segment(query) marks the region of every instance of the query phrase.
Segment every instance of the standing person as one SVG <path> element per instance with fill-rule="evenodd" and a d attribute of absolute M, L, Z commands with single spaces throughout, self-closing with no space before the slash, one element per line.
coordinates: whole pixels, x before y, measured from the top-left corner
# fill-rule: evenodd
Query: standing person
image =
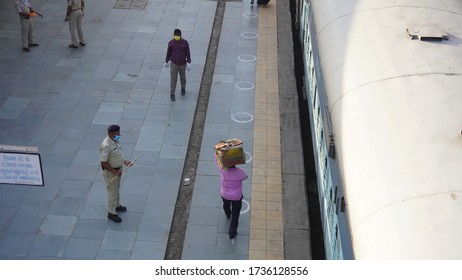
<path fill-rule="evenodd" d="M 83 11 L 85 4 L 84 0 L 67 0 L 68 5 L 66 14 L 65 21 L 69 21 L 69 27 L 71 35 L 71 44 L 68 46 L 71 48 L 78 48 L 78 44 L 85 46 L 84 34 L 82 27 L 82 19 L 84 15 Z"/>
<path fill-rule="evenodd" d="M 22 47 L 23 51 L 30 52 L 30 47 L 36 47 L 40 45 L 34 41 L 33 32 L 33 26 L 30 17 L 34 15 L 32 13 L 34 12 L 28 0 L 16 0 L 15 7 L 20 17 L 21 33 Z"/>
<path fill-rule="evenodd" d="M 120 217 L 117 215 L 117 211 L 122 212 L 126 211 L 128 209 L 121 205 L 119 192 L 122 172 L 122 167 L 124 164 L 128 166 L 131 162 L 124 159 L 121 148 L 118 141 L 120 140 L 120 126 L 114 124 L 107 127 L 108 135 L 103 141 L 100 146 L 100 156 L 101 166 L 103 170 L 103 176 L 107 185 L 108 199 L 108 219 L 118 223 L 122 221 Z"/>
<path fill-rule="evenodd" d="M 238 168 L 234 165 L 226 168 L 222 168 L 218 161 L 217 155 L 215 153 L 215 160 L 221 176 L 221 195 L 223 203 L 223 209 L 225 214 L 227 218 L 231 220 L 228 232 L 229 239 L 233 239 L 238 234 L 237 230 L 239 217 L 242 206 L 242 202 L 243 194 L 242 188 L 243 184 L 242 181 L 247 179 L 248 176 L 243 169 Z"/>
<path fill-rule="evenodd" d="M 178 74 L 180 75 L 181 89 L 181 95 L 185 95 L 186 78 L 185 71 L 186 68 L 189 72 L 191 69 L 190 62 L 191 64 L 190 50 L 188 41 L 182 38 L 180 29 L 174 29 L 174 38 L 169 41 L 165 61 L 165 68 L 169 67 L 169 60 L 170 62 L 171 83 L 170 88 L 170 96 L 172 101 L 175 101 L 175 93 L 177 81 Z"/>

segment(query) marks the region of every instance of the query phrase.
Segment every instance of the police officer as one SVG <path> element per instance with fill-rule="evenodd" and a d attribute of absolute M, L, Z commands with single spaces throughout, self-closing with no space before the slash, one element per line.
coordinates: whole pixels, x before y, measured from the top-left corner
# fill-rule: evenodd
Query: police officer
<path fill-rule="evenodd" d="M 103 170 L 103 176 L 107 185 L 108 199 L 108 219 L 118 223 L 122 221 L 120 217 L 117 215 L 117 211 L 122 212 L 126 211 L 128 209 L 121 205 L 119 192 L 122 172 L 122 167 L 124 164 L 128 166 L 132 163 L 128 160 L 124 160 L 121 148 L 119 144 L 120 137 L 120 126 L 114 124 L 107 127 L 108 135 L 103 141 L 100 146 L 100 156 L 101 166 Z"/>
<path fill-rule="evenodd" d="M 71 35 L 71 44 L 68 46 L 71 48 L 78 48 L 78 44 L 85 47 L 84 33 L 82 27 L 82 19 L 84 15 L 83 11 L 85 4 L 84 0 L 67 0 L 68 4 L 65 20 L 69 22 L 69 27 Z"/>
<path fill-rule="evenodd" d="M 36 47 L 40 45 L 34 41 L 33 34 L 33 28 L 32 23 L 30 18 L 34 11 L 33 10 L 28 0 L 16 0 L 15 7 L 20 17 L 22 47 L 23 51 L 30 52 L 30 47 Z"/>

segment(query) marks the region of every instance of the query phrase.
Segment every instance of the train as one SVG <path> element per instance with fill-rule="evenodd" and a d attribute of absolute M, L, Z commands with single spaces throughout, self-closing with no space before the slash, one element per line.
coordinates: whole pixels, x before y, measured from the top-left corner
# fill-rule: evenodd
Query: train
<path fill-rule="evenodd" d="M 321 212 L 326 259 L 386 260 L 462 260 L 462 1 L 458 0 L 296 0 L 298 33 L 302 46 L 304 70 L 304 94 L 309 113 Z"/>

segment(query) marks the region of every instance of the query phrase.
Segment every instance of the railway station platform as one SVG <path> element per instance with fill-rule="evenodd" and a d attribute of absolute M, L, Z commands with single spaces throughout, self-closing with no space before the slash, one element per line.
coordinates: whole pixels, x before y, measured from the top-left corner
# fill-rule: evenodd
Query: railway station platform
<path fill-rule="evenodd" d="M 54 0 L 31 1 L 33 7 L 45 17 L 33 19 L 35 39 L 40 45 L 25 53 L 21 48 L 19 19 L 11 1 L 0 0 L 0 145 L 37 147 L 41 158 L 44 186 L 0 184 L 0 259 L 85 259 L 157 260 L 170 259 L 219 259 L 258 260 L 311 259 L 309 229 L 297 94 L 294 71 L 291 19 L 289 1 L 273 0 L 266 6 L 250 5 L 250 0 L 236 1 L 210 0 L 86 1 L 84 23 L 86 46 L 71 50 L 68 25 L 64 21 L 66 2 Z M 243 140 L 248 163 L 241 166 L 250 177 L 244 183 L 244 200 L 237 237 L 230 241 L 227 234 L 228 221 L 221 208 L 220 177 L 214 161 L 214 144 L 229 137 Z M 121 203 L 129 209 L 120 215 L 122 223 L 107 220 L 107 194 L 99 163 L 99 146 L 106 135 L 107 126 L 115 123 L 121 126 L 121 145 L 126 159 L 140 158 L 123 176 L 121 187 Z M 169 95 L 170 73 L 163 65 L 167 46 L 175 28 L 179 28 L 191 47 L 192 70 L 187 73 L 186 95 L 181 96 L 177 87 L 176 101 L 172 102 Z"/>

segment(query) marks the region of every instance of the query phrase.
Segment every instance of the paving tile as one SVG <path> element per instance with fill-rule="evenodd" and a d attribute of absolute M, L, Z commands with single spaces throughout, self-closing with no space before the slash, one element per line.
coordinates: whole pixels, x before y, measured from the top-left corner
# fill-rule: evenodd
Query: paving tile
<path fill-rule="evenodd" d="M 189 142 L 189 138 L 190 134 L 189 132 L 167 132 L 169 133 L 164 133 L 164 137 L 163 138 L 165 143 L 169 145 L 180 146 L 187 146 Z"/>
<path fill-rule="evenodd" d="M 28 216 L 16 215 L 16 216 L 9 218 L 12 220 L 9 220 L 9 224 L 6 230 L 7 233 L 16 234 L 37 234 L 44 220 L 44 217 L 38 217 Z M 1 213 L 5 214 L 5 212 Z"/>
<path fill-rule="evenodd" d="M 10 234 L 7 234 L 0 239 L 0 256 L 5 256 L 24 257 L 26 256 L 34 240 L 35 234 L 23 234 L 14 233 Z"/>
<path fill-rule="evenodd" d="M 220 191 L 221 181 L 220 175 L 216 174 L 214 176 L 202 175 L 196 175 L 194 184 L 195 182 L 194 190 L 203 193 L 209 193 L 213 195 L 218 195 Z"/>
<path fill-rule="evenodd" d="M 143 151 L 147 151 L 154 152 L 159 151 L 160 153 L 161 149 L 162 139 L 160 138 L 143 138 L 139 137 L 135 147 L 136 150 Z"/>
<path fill-rule="evenodd" d="M 188 220 L 188 224 L 195 225 L 209 225 L 214 226 L 218 225 L 219 221 L 219 215 L 224 215 L 222 210 L 218 208 L 207 207 L 205 204 L 204 207 L 199 207 L 195 206 L 190 208 L 189 218 Z"/>
<path fill-rule="evenodd" d="M 78 165 L 99 165 L 100 160 L 99 155 L 99 150 L 89 151 L 79 150 L 81 151 L 77 151 L 77 153 L 73 161 L 73 164 Z"/>
<path fill-rule="evenodd" d="M 179 175 L 183 170 L 184 160 L 176 159 L 164 158 L 160 157 L 157 164 L 156 169 L 156 173 L 166 174 L 168 176 L 175 176 L 177 177 L 172 177 L 179 181 L 180 179 Z"/>
<path fill-rule="evenodd" d="M 136 81 L 137 74 L 135 73 L 131 73 L 118 72 L 114 74 L 116 75 L 115 76 L 113 80 L 116 81 L 121 82 L 125 82 L 132 83 Z"/>
<path fill-rule="evenodd" d="M 102 240 L 105 234 L 108 224 L 108 220 L 95 220 L 78 218 L 74 227 L 71 237 L 82 239 L 98 240 Z"/>
<path fill-rule="evenodd" d="M 52 200 L 46 199 L 34 199 L 29 198 L 25 199 L 20 207 L 17 212 L 17 215 L 27 216 L 40 217 L 45 217 L 52 202 Z"/>
<path fill-rule="evenodd" d="M 222 136 L 222 138 L 226 138 L 228 136 L 229 128 L 227 124 L 219 124 L 211 123 L 207 123 L 205 124 L 204 133 L 209 134 L 217 134 Z"/>
<path fill-rule="evenodd" d="M 14 120 L 18 119 L 20 117 L 24 110 L 24 108 L 17 108 L 4 107 L 0 108 L 0 117 L 1 119 Z"/>
<path fill-rule="evenodd" d="M 238 231 L 239 233 L 234 240 L 230 240 L 227 234 L 218 234 L 217 239 L 217 244 L 216 251 L 217 253 L 226 254 L 236 254 L 246 256 L 248 256 L 249 244 L 249 236 L 240 234 L 239 229 Z"/>
<path fill-rule="evenodd" d="M 125 105 L 125 103 L 117 102 L 102 102 L 98 111 L 98 112 L 115 113 L 122 113 L 124 109 Z"/>
<path fill-rule="evenodd" d="M 114 250 L 131 251 L 136 237 L 136 232 L 113 231 L 107 230 L 104 237 L 101 247 L 101 249 L 106 250 Z"/>
<path fill-rule="evenodd" d="M 170 223 L 166 223 L 152 222 L 143 221 L 140 225 L 136 239 L 136 240 L 145 241 L 151 241 L 161 242 L 164 244 L 168 243 L 167 242 L 170 230 Z"/>
<path fill-rule="evenodd" d="M 213 176 L 218 174 L 219 176 L 219 172 L 215 162 L 208 160 L 210 161 L 201 161 L 197 169 L 197 174 L 200 175 L 208 175 Z M 210 151 L 210 157 L 213 157 L 213 147 L 211 147 L 209 151 Z"/>
<path fill-rule="evenodd" d="M 127 212 L 132 213 L 144 213 L 147 200 L 147 198 L 145 195 L 125 194 L 121 197 L 121 203 L 122 205 L 127 207 Z"/>
<path fill-rule="evenodd" d="M 187 149 L 187 145 L 162 145 L 160 152 L 160 157 L 162 158 L 179 159 L 183 159 L 183 161 L 186 157 Z"/>
<path fill-rule="evenodd" d="M 130 175 L 129 179 L 127 174 L 127 178 L 124 178 L 121 185 L 120 190 L 121 197 L 123 194 L 142 195 L 148 195 L 148 194 L 150 190 L 150 182 L 151 180 L 147 178 L 134 175 Z"/>
<path fill-rule="evenodd" d="M 176 178 L 170 178 L 166 176 L 164 177 L 158 176 L 153 178 L 149 192 L 148 198 L 148 202 L 153 203 L 164 204 L 168 205 L 174 203 L 176 200 L 179 184 L 179 180 Z"/>
<path fill-rule="evenodd" d="M 9 97 L 6 101 L 3 106 L 5 108 L 25 109 L 31 100 L 32 99 L 27 98 Z"/>
<path fill-rule="evenodd" d="M 109 125 L 114 123 L 118 123 L 118 122 L 121 117 L 121 113 L 114 113 L 102 112 L 98 112 L 95 116 L 92 122 L 92 124 L 100 124 Z"/>
<path fill-rule="evenodd" d="M 80 213 L 85 202 L 85 199 L 81 198 L 61 197 L 57 197 L 53 202 L 50 208 L 48 213 L 50 214 L 66 216 L 78 216 Z"/>
<path fill-rule="evenodd" d="M 109 250 L 101 249 L 103 250 L 99 250 L 97 257 L 98 260 L 126 260 L 130 259 L 132 253 L 131 251 L 117 250 Z"/>
<path fill-rule="evenodd" d="M 216 258 L 216 246 L 214 245 L 199 245 L 185 244 L 183 250 L 182 256 L 182 260 L 212 260 Z"/>
<path fill-rule="evenodd" d="M 166 243 L 164 242 L 156 242 L 142 241 L 136 240 L 134 246 L 133 251 L 131 257 L 132 260 L 163 260 L 165 255 Z"/>
<path fill-rule="evenodd" d="M 71 165 L 69 170 L 67 174 L 66 175 L 66 179 L 68 180 L 72 180 L 93 181 L 95 177 L 99 170 L 99 166 L 81 165 L 74 164 L 72 165 Z"/>
<path fill-rule="evenodd" d="M 192 225 L 188 224 L 184 243 L 186 244 L 197 245 L 216 245 L 217 243 L 217 226 Z"/>
<path fill-rule="evenodd" d="M 81 239 L 77 238 L 69 238 L 68 242 L 63 255 L 64 258 L 71 259 L 92 260 L 96 259 L 97 254 L 102 241 L 100 240 Z"/>
<path fill-rule="evenodd" d="M 26 197 L 27 199 L 42 200 L 51 200 L 55 198 L 59 189 L 59 184 L 56 182 L 59 181 L 59 176 L 56 177 L 58 178 L 53 178 L 48 174 L 44 174 L 45 180 L 44 178 L 45 184 L 44 186 L 40 186 L 34 187 L 30 189 L 29 190 Z M 35 213 L 40 213 L 41 209 L 45 212 L 47 207 L 48 207 L 46 203 L 43 205 L 36 209 Z M 60 172 L 60 168 L 56 169 L 55 168 L 55 172 Z M 43 209 L 41 208 L 40 207 L 44 207 Z"/>
<path fill-rule="evenodd" d="M 191 129 L 191 121 L 172 121 L 171 123 L 170 121 L 170 126 L 168 127 L 167 132 L 181 132 L 179 133 L 185 132 L 189 132 Z"/>
<path fill-rule="evenodd" d="M 96 202 L 102 202 L 106 203 L 107 201 L 107 189 L 106 185 L 101 178 L 101 181 L 95 181 L 91 187 L 89 192 L 86 198 L 87 198 L 87 202 L 91 201 Z"/>
<path fill-rule="evenodd" d="M 40 258 L 45 257 L 60 258 L 62 257 L 69 237 L 64 236 L 54 235 L 41 234 L 36 236 L 30 249 L 27 255 L 32 258 Z"/>
<path fill-rule="evenodd" d="M 150 115 L 169 116 L 171 112 L 172 106 L 169 104 L 150 104 L 148 108 L 147 114 Z"/>
<path fill-rule="evenodd" d="M 198 193 L 194 194 L 192 199 L 191 206 L 196 206 L 200 207 L 206 205 L 210 207 L 221 207 L 222 203 L 222 200 L 219 191 L 218 192 L 214 194 L 208 193 Z"/>
<path fill-rule="evenodd" d="M 124 119 L 135 119 L 144 120 L 146 113 L 146 109 L 129 108 L 125 108 L 122 114 L 121 118 Z"/>
<path fill-rule="evenodd" d="M 163 223 L 170 224 L 172 220 L 174 211 L 174 201 L 169 205 L 163 204 L 154 204 L 150 203 L 146 204 L 146 206 L 142 219 L 143 222 L 148 222 Z"/>
<path fill-rule="evenodd" d="M 108 214 L 107 205 L 107 201 L 105 202 L 101 202 L 87 201 L 83 207 L 82 212 L 81 210 L 80 218 L 84 219 L 101 220 L 107 220 L 107 212 Z"/>
<path fill-rule="evenodd" d="M 77 217 L 71 216 L 49 215 L 47 215 L 44 220 L 43 224 L 40 228 L 40 232 L 43 234 L 70 236 L 73 230 L 77 220 Z"/>

